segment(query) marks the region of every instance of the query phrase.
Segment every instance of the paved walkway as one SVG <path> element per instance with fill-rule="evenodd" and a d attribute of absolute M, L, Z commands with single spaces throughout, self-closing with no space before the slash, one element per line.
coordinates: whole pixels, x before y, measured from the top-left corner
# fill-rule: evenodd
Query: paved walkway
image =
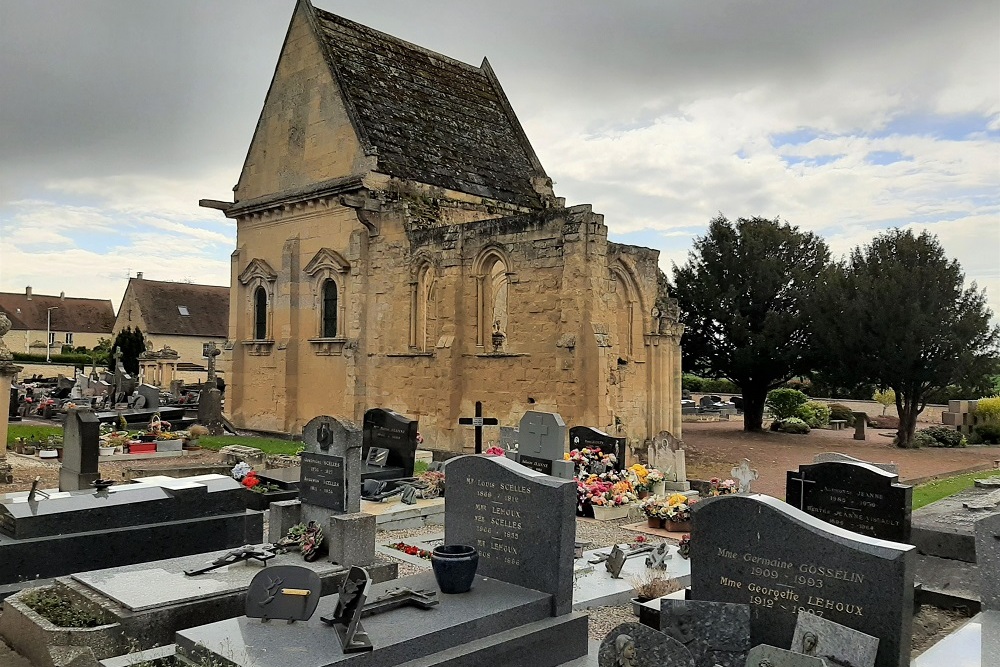
<path fill-rule="evenodd" d="M 683 425 L 683 439 L 688 450 L 687 459 L 688 477 L 698 479 L 731 477 L 730 469 L 744 458 L 750 459 L 752 467 L 759 471 L 760 477 L 753 489 L 783 499 L 786 471 L 797 469 L 798 465 L 812 463 L 815 454 L 834 451 L 869 461 L 899 464 L 901 481 L 920 480 L 978 469 L 993 468 L 995 460 L 1000 460 L 1000 446 L 987 447 L 900 449 L 891 444 L 894 431 L 867 429 L 867 441 L 853 440 L 854 429 L 834 430 L 815 429 L 805 436 L 770 432 L 762 433 L 744 433 L 742 421 L 701 423 L 687 421 Z"/>

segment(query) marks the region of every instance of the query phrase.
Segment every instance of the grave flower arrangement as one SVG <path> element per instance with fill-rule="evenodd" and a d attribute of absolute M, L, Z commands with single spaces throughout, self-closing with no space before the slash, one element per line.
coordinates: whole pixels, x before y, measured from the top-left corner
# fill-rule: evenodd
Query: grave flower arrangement
<path fill-rule="evenodd" d="M 438 471 L 426 471 L 417 476 L 417 481 L 424 485 L 425 489 L 423 493 L 423 498 L 435 498 L 444 495 L 445 489 L 445 473 Z"/>
<path fill-rule="evenodd" d="M 626 472 L 636 492 L 639 493 L 649 490 L 648 476 L 650 471 L 647 467 L 639 463 L 636 463 L 629 467 Z"/>
<path fill-rule="evenodd" d="M 241 461 L 234 466 L 231 471 L 231 476 L 237 481 L 242 482 L 245 477 L 253 471 L 252 467 L 245 462 Z"/>
<path fill-rule="evenodd" d="M 592 472 L 598 464 L 603 465 L 604 469 L 613 468 L 617 461 L 616 455 L 612 453 L 603 453 L 599 447 L 575 449 L 564 455 L 564 459 L 573 462 L 579 474 Z"/>
<path fill-rule="evenodd" d="M 686 559 L 690 559 L 690 550 L 691 534 L 684 534 L 679 542 L 678 547 L 679 557 Z"/>
<path fill-rule="evenodd" d="M 616 507 L 628 504 L 637 501 L 637 496 L 631 483 L 617 475 L 605 473 L 601 475 L 591 475 L 584 480 L 577 479 L 578 503 L 578 508 L 582 509 L 585 505 Z"/>
<path fill-rule="evenodd" d="M 431 552 L 427 550 L 419 548 L 415 546 L 409 545 L 403 542 L 399 542 L 388 545 L 392 548 L 412 556 L 417 556 L 426 560 L 431 560 Z"/>
<path fill-rule="evenodd" d="M 738 488 L 738 483 L 733 479 L 720 480 L 719 478 L 713 478 L 710 480 L 711 490 L 711 495 L 713 496 L 728 495 L 736 492 Z"/>
<path fill-rule="evenodd" d="M 672 494 L 666 501 L 661 512 L 661 516 L 668 521 L 679 523 L 690 522 L 692 507 L 697 501 L 696 499 L 687 497 L 682 494 Z"/>
<path fill-rule="evenodd" d="M 484 453 L 484 455 L 489 456 L 498 456 L 502 457 L 506 455 L 506 451 L 502 448 L 497 446 L 490 446 Z"/>
<path fill-rule="evenodd" d="M 663 482 L 665 478 L 664 474 L 660 470 L 650 467 L 652 468 L 648 468 L 648 472 L 646 476 L 645 484 L 650 487 L 655 484 L 659 482 Z"/>

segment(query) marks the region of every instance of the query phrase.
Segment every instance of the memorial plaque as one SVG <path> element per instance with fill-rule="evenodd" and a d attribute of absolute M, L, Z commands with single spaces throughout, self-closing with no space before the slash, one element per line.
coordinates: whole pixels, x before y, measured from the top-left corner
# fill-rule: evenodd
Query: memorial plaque
<path fill-rule="evenodd" d="M 448 501 L 445 507 L 445 543 L 475 546 L 479 553 L 478 575 L 553 594 L 553 616 L 569 613 L 572 607 L 575 537 L 576 483 L 539 473 L 503 457 L 487 457 L 471 455 L 451 459 L 445 466 L 448 483 Z"/>
<path fill-rule="evenodd" d="M 362 457 L 367 463 L 363 476 L 367 478 L 383 479 L 409 477 L 413 476 L 417 443 L 418 422 L 394 411 L 381 408 L 373 408 L 366 411 L 363 423 L 363 442 Z M 383 463 L 374 466 L 385 470 L 374 470 L 368 454 L 375 448 L 381 448 L 389 451 Z"/>
<path fill-rule="evenodd" d="M 602 453 L 615 455 L 616 460 L 614 468 L 620 471 L 624 469 L 626 464 L 626 438 L 617 438 L 597 429 L 584 426 L 576 426 L 571 428 L 569 432 L 571 449 L 594 448 L 600 448 Z"/>
<path fill-rule="evenodd" d="M 549 459 L 545 459 L 523 455 L 519 457 L 519 462 L 524 466 L 530 469 L 543 474 L 550 475 L 552 474 L 553 461 Z"/>
<path fill-rule="evenodd" d="M 301 502 L 342 512 L 346 512 L 346 491 L 344 457 L 303 452 L 301 456 L 302 463 L 301 472 L 301 480 L 299 486 Z"/>
<path fill-rule="evenodd" d="M 836 462 L 832 461 L 800 466 L 798 471 L 787 471 L 786 502 L 828 523 L 868 536 L 886 540 L 908 543 L 910 538 L 912 494 L 912 486 L 899 484 L 898 476 L 868 463 L 858 462 Z"/>
<path fill-rule="evenodd" d="M 693 532 L 697 538 L 691 541 L 692 594 L 694 599 L 751 604 L 751 643 L 790 647 L 799 611 L 812 613 L 880 639 L 876 667 L 905 667 L 909 661 L 912 626 L 915 547 L 859 535 L 824 522 L 769 496 L 721 496 L 695 505 L 693 513 Z"/>

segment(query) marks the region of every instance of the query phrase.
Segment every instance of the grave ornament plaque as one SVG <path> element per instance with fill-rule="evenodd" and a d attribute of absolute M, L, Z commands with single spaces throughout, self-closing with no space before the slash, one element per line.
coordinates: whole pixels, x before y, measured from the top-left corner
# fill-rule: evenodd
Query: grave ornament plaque
<path fill-rule="evenodd" d="M 695 662 L 690 652 L 684 645 L 660 632 L 639 623 L 624 623 L 613 629 L 601 643 L 598 655 L 598 667 L 695 667 Z"/>
<path fill-rule="evenodd" d="M 273 620 L 306 621 L 313 615 L 319 602 L 322 584 L 319 576 L 313 569 L 292 565 L 279 565 L 265 568 L 254 576 L 247 591 L 245 614 L 248 618 L 259 618 L 263 621 Z"/>
<path fill-rule="evenodd" d="M 366 570 L 360 567 L 354 566 L 350 570 L 341 587 L 334 615 L 328 622 L 333 626 L 338 635 L 344 654 L 370 651 L 374 649 L 366 633 L 361 625 L 362 612 L 371 587 L 371 580 Z"/>
<path fill-rule="evenodd" d="M 695 599 L 750 604 L 752 643 L 791 646 L 795 626 L 800 610 L 818 615 L 879 639 L 877 667 L 904 667 L 909 664 L 913 606 L 913 583 L 916 547 L 864 536 L 830 525 L 776 499 L 760 495 L 728 495 L 695 505 L 693 512 L 693 531 L 697 536 L 691 543 L 692 591 Z"/>

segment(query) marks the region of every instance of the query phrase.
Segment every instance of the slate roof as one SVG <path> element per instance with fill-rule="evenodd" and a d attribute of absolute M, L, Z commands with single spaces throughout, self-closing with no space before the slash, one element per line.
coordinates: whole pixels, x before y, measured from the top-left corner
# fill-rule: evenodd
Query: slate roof
<path fill-rule="evenodd" d="M 535 208 L 544 207 L 540 196 L 531 185 L 533 177 L 547 178 L 495 76 L 485 59 L 482 68 L 468 65 L 324 11 L 313 8 L 319 34 L 325 44 L 335 79 L 339 82 L 362 142 L 377 149 L 378 172 L 517 205 Z"/>
<path fill-rule="evenodd" d="M 111 334 L 116 320 L 111 300 L 76 298 L 33 294 L 29 300 L 25 293 L 0 293 L 0 311 L 6 313 L 12 324 L 12 330 L 24 330 L 45 331 L 47 327 L 47 309 L 55 306 L 57 310 L 51 310 L 51 330 L 61 332 Z"/>
<path fill-rule="evenodd" d="M 132 291 L 146 326 L 144 333 L 166 335 L 184 335 L 227 338 L 228 334 L 229 306 L 229 287 L 160 281 L 131 278 L 126 291 Z M 182 315 L 178 307 L 184 307 L 189 315 Z"/>

